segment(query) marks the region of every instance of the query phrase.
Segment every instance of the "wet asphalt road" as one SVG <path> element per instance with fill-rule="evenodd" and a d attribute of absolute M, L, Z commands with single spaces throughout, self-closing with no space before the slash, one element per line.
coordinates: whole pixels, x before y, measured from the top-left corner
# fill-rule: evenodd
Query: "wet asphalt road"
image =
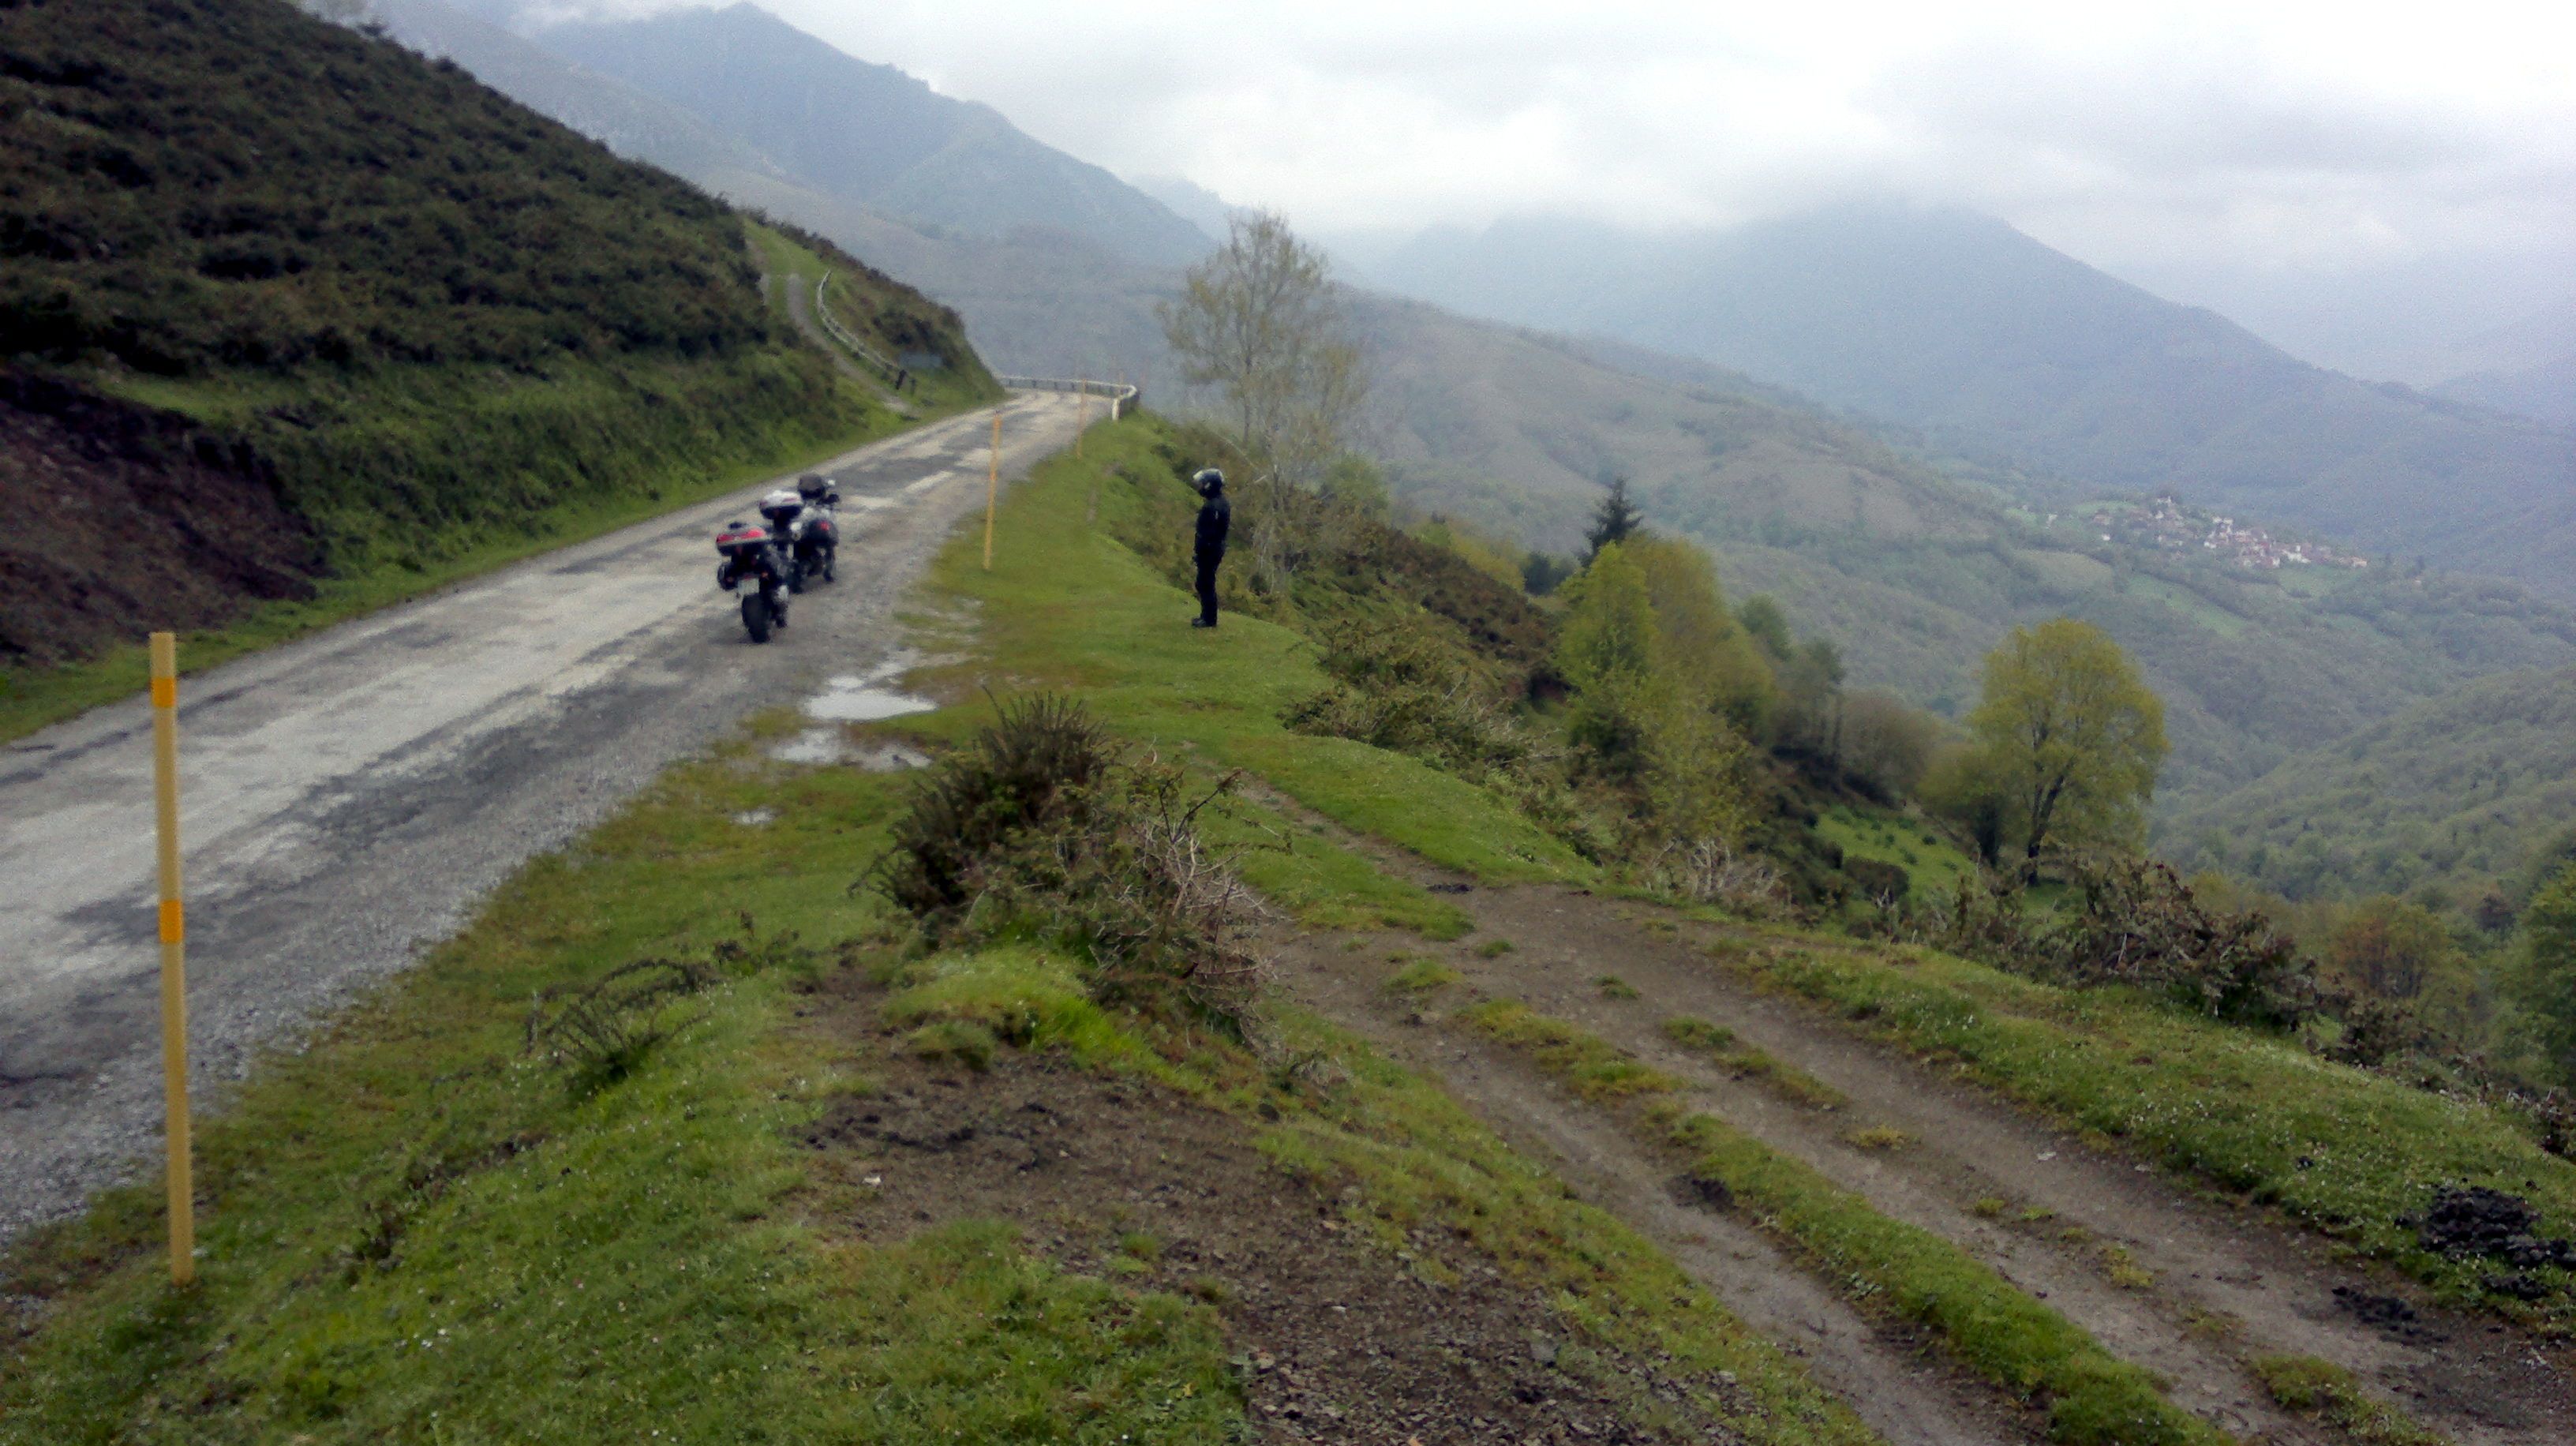
<path fill-rule="evenodd" d="M 983 502 L 990 410 L 922 427 L 824 464 L 845 493 L 838 581 L 801 595 L 773 644 L 749 645 L 730 597 L 714 589 L 713 530 L 765 487 L 673 513 L 182 681 L 180 728 L 188 905 L 192 1068 L 203 1098 L 242 1074 L 257 1049 L 453 932 L 516 865 L 592 826 L 674 760 L 702 750 L 744 715 L 821 692 L 829 679 L 864 673 L 894 648 L 894 608 L 956 520 Z M 161 1129 L 149 709 L 139 696 L 0 748 L 0 1243 L 147 1163 Z M 1077 403 L 1069 396 L 1023 392 L 1005 406 L 1004 479 L 1071 441 Z"/>

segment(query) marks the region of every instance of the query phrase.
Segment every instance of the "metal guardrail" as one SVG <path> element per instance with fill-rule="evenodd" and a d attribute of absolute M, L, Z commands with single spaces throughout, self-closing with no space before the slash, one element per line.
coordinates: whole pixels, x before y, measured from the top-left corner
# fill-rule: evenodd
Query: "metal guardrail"
<path fill-rule="evenodd" d="M 832 273 L 828 270 L 817 281 L 814 294 L 814 311 L 820 324 L 833 339 L 880 373 L 889 384 L 901 390 L 914 382 L 910 372 L 896 361 L 885 356 L 850 332 L 833 317 L 824 302 L 824 291 Z"/>
<path fill-rule="evenodd" d="M 1109 418 L 1113 421 L 1119 420 L 1126 410 L 1139 404 L 1142 389 L 1137 385 L 1086 379 L 1069 379 L 1000 375 L 995 378 L 1004 387 L 1017 390 L 1038 390 L 1079 393 L 1105 397 L 1110 400 Z"/>

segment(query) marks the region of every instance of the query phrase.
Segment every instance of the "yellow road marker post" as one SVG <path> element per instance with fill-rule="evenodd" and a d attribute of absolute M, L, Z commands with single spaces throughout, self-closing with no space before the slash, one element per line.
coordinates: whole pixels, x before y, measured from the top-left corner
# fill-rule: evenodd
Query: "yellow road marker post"
<path fill-rule="evenodd" d="M 191 1132 L 187 1080 L 187 1027 L 177 765 L 177 681 L 174 634 L 158 631 L 149 637 L 158 847 L 161 1006 L 166 1095 L 167 1179 L 171 1278 L 176 1285 L 186 1286 L 195 1279 Z"/>
<path fill-rule="evenodd" d="M 999 445 L 1002 417 L 998 407 L 992 418 L 991 460 L 988 470 L 988 492 L 986 525 L 984 535 L 983 562 L 984 569 L 990 571 L 992 566 L 995 510 L 997 501 Z"/>

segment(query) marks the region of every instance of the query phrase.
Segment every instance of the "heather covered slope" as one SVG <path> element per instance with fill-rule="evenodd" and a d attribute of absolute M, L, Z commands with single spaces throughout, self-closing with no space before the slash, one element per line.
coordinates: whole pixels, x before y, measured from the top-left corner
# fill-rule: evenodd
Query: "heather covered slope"
<path fill-rule="evenodd" d="M 782 305 L 765 296 L 744 217 L 681 180 L 626 160 L 441 64 L 270 0 L 29 0 L 0 25 L 0 329 L 10 535 L 1 547 L 0 706 L 13 730 L 106 695 L 106 676 L 67 682 L 58 665 L 136 641 L 148 628 L 238 625 L 276 636 L 892 427 L 898 419 L 795 334 Z M 979 378 L 955 316 L 882 277 L 867 280 L 873 314 L 920 345 L 950 350 Z M 116 546 L 91 534 L 110 512 L 128 519 Z M 190 650 L 202 662 L 250 642 L 245 634 Z"/>

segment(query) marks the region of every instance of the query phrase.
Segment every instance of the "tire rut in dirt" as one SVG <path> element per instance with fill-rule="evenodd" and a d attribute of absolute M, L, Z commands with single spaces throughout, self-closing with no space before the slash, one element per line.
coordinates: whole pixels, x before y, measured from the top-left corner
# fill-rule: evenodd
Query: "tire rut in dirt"
<path fill-rule="evenodd" d="M 1469 1039 L 1411 1023 L 1411 1006 L 1385 994 L 1375 963 L 1386 951 L 1346 951 L 1334 939 L 1281 939 L 1283 982 L 1308 1006 L 1376 1043 L 1384 1053 L 1439 1080 L 1448 1092 L 1523 1153 L 1550 1163 L 1588 1202 L 1617 1216 L 1657 1246 L 1748 1324 L 1782 1346 L 1894 1446 L 1959 1446 L 2044 1439 L 2044 1421 L 2034 1412 L 1931 1358 L 1926 1341 L 1899 1324 L 1866 1319 L 1789 1255 L 1786 1249 L 1680 1180 L 1672 1163 L 1630 1140 L 1611 1120 L 1568 1100 L 1513 1057 Z"/>

